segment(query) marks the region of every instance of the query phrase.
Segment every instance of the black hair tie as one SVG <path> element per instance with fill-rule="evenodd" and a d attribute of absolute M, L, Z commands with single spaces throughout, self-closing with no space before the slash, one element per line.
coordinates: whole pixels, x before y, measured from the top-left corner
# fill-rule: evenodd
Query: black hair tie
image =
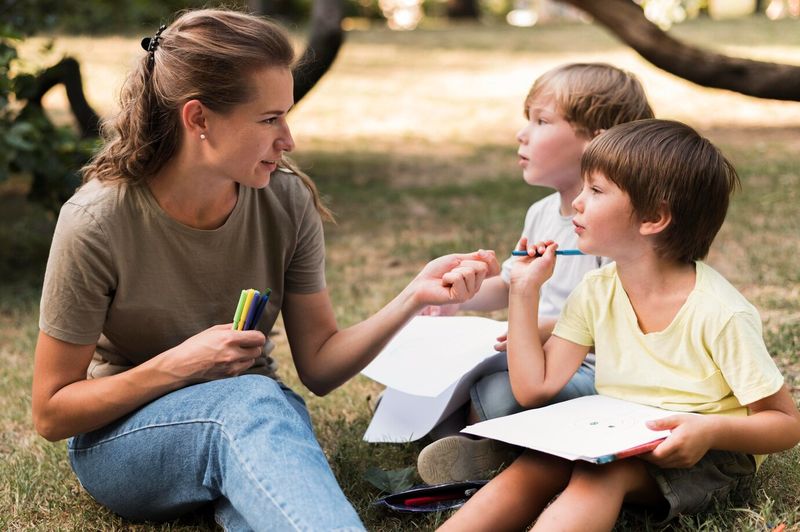
<path fill-rule="evenodd" d="M 148 52 L 148 68 L 152 70 L 154 63 L 154 53 L 158 46 L 160 42 L 162 32 L 166 29 L 166 25 L 161 25 L 156 33 L 153 37 L 146 37 L 141 40 L 141 45 L 144 50 Z"/>

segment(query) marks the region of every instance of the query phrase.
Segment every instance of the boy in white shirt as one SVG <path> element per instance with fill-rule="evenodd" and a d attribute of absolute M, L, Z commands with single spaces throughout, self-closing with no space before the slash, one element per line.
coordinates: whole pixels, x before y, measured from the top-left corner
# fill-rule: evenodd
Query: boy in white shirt
<path fill-rule="evenodd" d="M 581 190 L 580 158 L 588 143 L 599 133 L 617 124 L 654 117 L 643 88 L 633 75 L 608 64 L 591 63 L 587 64 L 567 64 L 546 72 L 535 81 L 524 103 L 524 113 L 528 123 L 517 134 L 519 163 L 526 184 L 551 188 L 556 192 L 532 204 L 526 215 L 522 236 L 533 242 L 548 239 L 554 240 L 563 249 L 576 247 L 577 241 L 572 222 L 575 213 L 572 202 Z M 430 484 L 485 478 L 504 463 L 509 463 L 515 454 L 509 447 L 492 441 L 457 435 L 435 440 L 421 452 L 418 459 L 418 470 L 423 480 Z M 568 295 L 586 273 L 602 265 L 601 257 L 587 255 L 570 257 L 557 263 L 553 276 L 542 286 L 539 305 L 540 328 L 542 341 L 547 339 Z M 507 370 L 484 376 L 471 387 L 467 422 L 472 423 L 515 413 L 524 410 L 512 394 Z M 507 308 L 510 273 L 516 257 L 510 257 L 504 262 L 501 276 L 485 280 L 477 295 L 468 303 L 429 308 L 426 313 L 434 315 L 453 315 L 459 310 L 489 311 Z M 594 354 L 589 354 L 570 380 L 550 402 L 554 403 L 594 393 Z M 505 351 L 505 337 L 500 337 L 496 350 Z"/>

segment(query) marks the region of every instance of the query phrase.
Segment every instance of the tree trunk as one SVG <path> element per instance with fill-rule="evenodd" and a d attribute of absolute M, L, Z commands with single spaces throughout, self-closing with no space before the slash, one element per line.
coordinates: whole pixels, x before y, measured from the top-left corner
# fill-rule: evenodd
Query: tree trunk
<path fill-rule="evenodd" d="M 37 76 L 32 96 L 27 99 L 27 105 L 41 106 L 41 99 L 52 87 L 58 84 L 64 84 L 70 107 L 77 120 L 83 138 L 99 136 L 99 117 L 87 101 L 82 86 L 82 81 L 79 64 L 75 59 L 67 57 L 55 65 L 46 69 Z"/>
<path fill-rule="evenodd" d="M 668 72 L 703 86 L 725 89 L 760 98 L 794 101 L 800 101 L 800 67 L 731 57 L 701 49 L 674 39 L 646 18 L 641 8 L 629 0 L 559 0 L 584 10 L 652 64 Z"/>
<path fill-rule="evenodd" d="M 477 0 L 447 0 L 446 7 L 447 17 L 450 19 L 459 19 L 463 20 L 468 19 L 478 19 L 480 15 Z"/>
<path fill-rule="evenodd" d="M 279 21 L 289 21 L 298 17 L 297 10 L 293 4 L 292 0 L 247 0 L 247 9 L 252 13 L 268 16 Z"/>
<path fill-rule="evenodd" d="M 343 0 L 314 0 L 311 17 L 309 41 L 300 61 L 294 71 L 294 95 L 295 103 L 300 101 L 329 69 L 334 62 L 343 41 L 344 35 L 341 25 L 344 14 Z"/>

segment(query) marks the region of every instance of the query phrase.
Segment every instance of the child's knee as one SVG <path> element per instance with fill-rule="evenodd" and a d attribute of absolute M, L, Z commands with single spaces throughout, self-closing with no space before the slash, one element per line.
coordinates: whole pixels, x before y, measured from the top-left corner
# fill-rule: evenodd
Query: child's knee
<path fill-rule="evenodd" d="M 582 462 L 575 463 L 569 483 L 570 487 L 580 487 L 607 494 L 616 494 L 623 497 L 640 489 L 649 477 L 643 463 L 636 459 L 627 459 L 601 465 Z"/>
<path fill-rule="evenodd" d="M 562 484 L 561 490 L 566 486 L 570 478 L 574 464 L 570 461 L 551 455 L 534 451 L 526 451 L 515 460 L 510 467 L 515 467 L 516 470 L 532 476 L 535 475 L 540 478 L 547 478 L 555 484 Z"/>

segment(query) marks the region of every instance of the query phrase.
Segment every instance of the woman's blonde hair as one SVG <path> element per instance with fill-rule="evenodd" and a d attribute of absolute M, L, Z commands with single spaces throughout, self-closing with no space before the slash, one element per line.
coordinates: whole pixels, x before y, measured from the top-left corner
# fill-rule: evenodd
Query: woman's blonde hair
<path fill-rule="evenodd" d="M 82 169 L 84 182 L 94 179 L 139 184 L 157 173 L 176 152 L 181 138 L 180 109 L 185 102 L 195 99 L 213 111 L 224 114 L 253 97 L 254 86 L 245 82 L 255 70 L 271 67 L 292 69 L 295 59 L 294 50 L 286 33 L 280 26 L 260 17 L 224 9 L 202 9 L 182 12 L 161 34 L 153 54 L 144 53 L 124 83 L 120 96 L 120 112 L 102 123 L 102 135 L 105 142 L 98 154 Z M 299 177 L 312 194 L 316 208 L 324 218 L 332 220 L 331 212 L 322 204 L 316 185 L 284 155 L 279 168 Z"/>
<path fill-rule="evenodd" d="M 555 68 L 541 75 L 534 83 L 525 101 L 524 115 L 528 118 L 529 108 L 534 99 L 542 97 L 552 97 L 558 110 L 577 132 L 588 138 L 593 138 L 598 132 L 629 121 L 654 118 L 653 112 L 648 102 L 644 89 L 638 79 L 632 74 L 611 65 L 603 63 L 572 63 Z"/>

